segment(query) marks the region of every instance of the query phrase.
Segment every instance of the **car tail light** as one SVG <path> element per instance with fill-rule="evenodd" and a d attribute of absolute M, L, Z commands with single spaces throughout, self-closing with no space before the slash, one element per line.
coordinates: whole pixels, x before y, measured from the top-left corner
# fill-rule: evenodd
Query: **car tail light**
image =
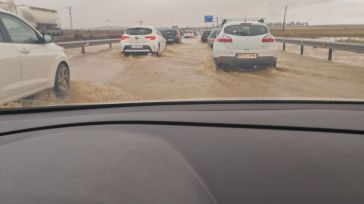
<path fill-rule="evenodd" d="M 273 35 L 269 34 L 265 36 L 262 40 L 263 43 L 270 43 L 275 42 L 275 37 Z"/>
<path fill-rule="evenodd" d="M 233 42 L 232 38 L 226 35 L 223 35 L 219 37 L 215 40 L 218 42 L 225 43 L 232 43 Z"/>
<path fill-rule="evenodd" d="M 147 36 L 144 38 L 151 40 L 155 40 L 156 38 L 156 36 Z"/>
<path fill-rule="evenodd" d="M 119 38 L 122 40 L 125 40 L 129 38 L 129 36 L 123 35 Z"/>

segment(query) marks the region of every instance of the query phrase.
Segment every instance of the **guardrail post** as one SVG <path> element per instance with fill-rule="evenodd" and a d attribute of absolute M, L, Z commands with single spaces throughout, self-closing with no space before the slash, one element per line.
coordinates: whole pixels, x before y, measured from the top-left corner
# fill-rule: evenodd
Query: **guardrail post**
<path fill-rule="evenodd" d="M 301 49 L 300 54 L 303 55 L 304 53 L 304 45 L 301 45 Z"/>
<path fill-rule="evenodd" d="M 85 53 L 86 53 L 85 48 L 85 46 L 82 46 L 82 51 L 80 52 Z"/>
<path fill-rule="evenodd" d="M 328 60 L 331 61 L 332 61 L 333 53 L 333 49 L 329 49 Z"/>
<path fill-rule="evenodd" d="M 287 50 L 286 49 L 286 43 L 283 43 L 283 51 Z"/>

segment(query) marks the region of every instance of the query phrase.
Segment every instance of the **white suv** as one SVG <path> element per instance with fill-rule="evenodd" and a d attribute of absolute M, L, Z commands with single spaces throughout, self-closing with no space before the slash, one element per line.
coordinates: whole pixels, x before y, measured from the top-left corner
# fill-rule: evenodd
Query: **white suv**
<path fill-rule="evenodd" d="M 239 64 L 256 66 L 263 65 L 276 67 L 277 61 L 277 57 L 274 48 L 275 38 L 270 32 L 268 28 L 264 23 L 256 22 L 238 22 L 229 22 L 225 24 L 221 33 L 215 40 L 213 53 L 215 62 L 219 67 L 225 64 Z"/>
<path fill-rule="evenodd" d="M 130 54 L 137 53 L 153 53 L 160 57 L 162 51 L 165 51 L 166 47 L 166 40 L 158 29 L 154 27 L 146 26 L 138 26 L 136 27 L 131 27 L 126 30 L 124 35 L 121 36 L 121 51 L 125 56 L 129 56 Z"/>
<path fill-rule="evenodd" d="M 20 18 L 6 11 L 0 10 L 0 104 L 18 100 L 30 96 L 47 89 L 53 88 L 57 96 L 64 96 L 68 90 L 70 85 L 70 72 L 68 59 L 63 48 L 51 43 L 52 39 L 50 36 L 43 36 L 29 24 Z"/>

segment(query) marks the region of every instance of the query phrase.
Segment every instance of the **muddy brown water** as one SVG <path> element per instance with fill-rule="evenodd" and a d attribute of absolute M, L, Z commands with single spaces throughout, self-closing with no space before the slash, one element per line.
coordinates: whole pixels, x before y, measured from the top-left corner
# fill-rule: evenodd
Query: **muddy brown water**
<path fill-rule="evenodd" d="M 296 53 L 295 47 L 288 48 L 286 52 L 281 51 L 277 45 L 277 51 L 279 58 L 278 66 L 275 70 L 271 68 L 246 71 L 242 70 L 235 72 L 227 72 L 217 69 L 213 63 L 212 50 L 205 44 L 200 43 L 198 39 L 185 40 L 182 45 L 170 45 L 160 58 L 153 56 L 140 56 L 124 57 L 120 52 L 116 44 L 113 49 L 108 49 L 103 46 L 88 48 L 88 53 L 81 55 L 79 49 L 68 50 L 72 67 L 72 76 L 71 89 L 68 96 L 62 100 L 56 99 L 51 92 L 45 91 L 32 98 L 32 103 L 25 103 L 25 106 L 36 106 L 81 103 L 103 103 L 154 100 L 168 100 L 232 98 L 337 98 L 364 99 L 364 59 L 353 56 L 359 63 L 353 63 L 349 56 L 346 64 L 344 59 L 347 53 L 342 56 L 336 56 L 341 60 L 332 62 L 322 59 L 326 56 L 312 57 L 318 54 L 325 54 L 318 51 L 308 49 L 308 56 L 301 56 Z M 11 103 L 7 107 L 15 107 L 24 106 L 24 103 Z"/>

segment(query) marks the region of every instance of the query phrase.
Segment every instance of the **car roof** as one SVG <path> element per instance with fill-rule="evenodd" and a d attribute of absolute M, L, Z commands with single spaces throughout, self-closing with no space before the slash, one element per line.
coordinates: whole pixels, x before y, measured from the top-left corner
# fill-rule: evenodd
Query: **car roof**
<path fill-rule="evenodd" d="M 226 26 L 235 25 L 246 24 L 257 25 L 268 26 L 264 23 L 263 23 L 256 21 L 230 21 L 232 22 L 228 22 L 224 24 L 224 28 Z"/>
<path fill-rule="evenodd" d="M 139 28 L 143 28 L 156 29 L 156 27 L 152 26 L 144 26 L 138 25 L 140 26 L 131 26 L 126 29 Z"/>

